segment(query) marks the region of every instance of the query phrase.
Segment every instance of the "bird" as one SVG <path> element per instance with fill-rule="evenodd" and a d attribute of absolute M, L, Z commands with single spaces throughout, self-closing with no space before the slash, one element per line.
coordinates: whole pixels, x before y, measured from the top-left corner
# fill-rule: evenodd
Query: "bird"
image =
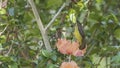
<path fill-rule="evenodd" d="M 77 19 L 74 30 L 74 33 L 73 33 L 76 39 L 79 43 L 80 45 L 80 49 L 84 49 L 86 46 L 85 36 L 82 25 L 81 24 Z"/>

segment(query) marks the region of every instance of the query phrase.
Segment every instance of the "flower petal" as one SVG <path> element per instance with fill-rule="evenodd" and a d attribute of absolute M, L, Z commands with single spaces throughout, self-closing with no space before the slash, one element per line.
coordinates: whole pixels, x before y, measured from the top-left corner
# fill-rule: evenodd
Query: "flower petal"
<path fill-rule="evenodd" d="M 63 62 L 60 67 L 61 68 L 79 68 L 75 61 L 70 61 L 72 62 Z"/>
<path fill-rule="evenodd" d="M 84 52 L 83 54 L 82 50 L 77 50 L 72 54 L 75 56 L 84 56 Z"/>

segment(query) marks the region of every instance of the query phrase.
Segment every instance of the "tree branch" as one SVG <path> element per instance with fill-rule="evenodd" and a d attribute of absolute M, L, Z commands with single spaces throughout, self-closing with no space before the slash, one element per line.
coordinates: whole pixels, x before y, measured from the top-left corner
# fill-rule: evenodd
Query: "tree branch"
<path fill-rule="evenodd" d="M 45 31 L 49 28 L 57 17 L 65 6 L 65 3 L 63 3 L 63 4 L 56 14 L 54 16 L 50 22 L 48 24 L 45 29 Z"/>
<path fill-rule="evenodd" d="M 36 19 L 37 23 L 39 27 L 39 29 L 42 35 L 45 46 L 47 50 L 52 51 L 48 38 L 47 34 L 46 33 L 41 20 L 39 14 L 33 1 L 34 0 L 28 0 L 28 1 L 30 4 L 32 8 L 32 10 Z"/>

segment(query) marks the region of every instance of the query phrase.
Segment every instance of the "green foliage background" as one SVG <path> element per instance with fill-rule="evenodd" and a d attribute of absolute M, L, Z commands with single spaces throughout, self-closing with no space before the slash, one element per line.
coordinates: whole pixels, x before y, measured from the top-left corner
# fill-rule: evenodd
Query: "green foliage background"
<path fill-rule="evenodd" d="M 5 8 L 1 8 L 0 11 L 0 34 L 1 32 L 0 39 L 0 68 L 59 68 L 59 67 L 62 62 L 67 60 L 65 55 L 60 54 L 57 50 L 55 46 L 56 40 L 57 42 L 56 35 L 58 33 L 58 29 L 64 30 L 62 32 L 62 37 L 66 38 L 70 40 L 74 40 L 74 37 L 72 33 L 74 28 L 73 27 L 73 23 L 75 19 L 78 19 L 84 27 L 84 31 L 86 36 L 87 46 L 88 44 L 87 52 L 84 57 L 73 57 L 72 55 L 72 59 L 74 59 L 81 68 L 103 68 L 102 65 L 105 68 L 119 68 L 120 66 L 120 14 L 120 0 L 89 0 L 91 1 L 86 0 L 78 1 L 77 4 L 73 2 L 67 3 L 71 0 L 34 0 L 35 3 L 38 11 L 43 23 L 44 27 L 46 26 L 56 13 L 64 2 L 69 4 L 66 5 L 66 6 L 55 20 L 51 27 L 47 31 L 50 43 L 53 50 L 53 52 L 49 52 L 49 51 L 45 49 L 41 34 L 39 30 L 38 26 L 36 22 L 31 8 L 27 0 L 8 0 L 7 7 Z M 105 62 L 105 67 L 104 64 L 101 64 Z M 4 30 L 6 28 L 5 32 Z M 72 20 L 71 18 L 72 15 Z"/>

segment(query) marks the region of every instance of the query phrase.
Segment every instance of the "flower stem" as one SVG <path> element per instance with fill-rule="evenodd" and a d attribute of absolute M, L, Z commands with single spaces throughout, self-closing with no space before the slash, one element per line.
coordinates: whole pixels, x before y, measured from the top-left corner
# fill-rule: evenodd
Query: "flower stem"
<path fill-rule="evenodd" d="M 71 55 L 69 55 L 68 60 L 70 63 L 71 59 Z"/>

